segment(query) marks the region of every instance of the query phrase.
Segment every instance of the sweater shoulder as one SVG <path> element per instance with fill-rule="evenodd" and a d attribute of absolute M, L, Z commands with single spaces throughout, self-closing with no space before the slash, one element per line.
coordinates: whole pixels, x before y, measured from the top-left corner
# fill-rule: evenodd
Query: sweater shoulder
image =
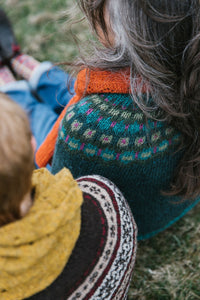
<path fill-rule="evenodd" d="M 135 128 L 137 132 L 137 124 L 142 130 L 141 126 L 147 122 L 151 125 L 150 123 L 154 123 L 153 119 L 147 119 L 144 113 L 133 101 L 133 100 L 129 94 L 115 94 L 108 93 L 106 94 L 94 94 L 86 96 L 77 103 L 69 107 L 66 113 L 65 117 L 63 121 L 63 126 L 68 126 L 75 119 L 84 121 L 88 124 L 96 122 L 97 129 L 103 128 L 105 124 L 105 129 L 109 130 L 110 128 L 114 128 L 115 133 L 117 134 L 120 125 L 121 128 L 120 133 L 122 133 L 124 127 L 133 133 Z M 165 126 L 165 123 L 160 123 L 159 126 Z M 143 125 L 143 130 L 145 127 Z"/>
<path fill-rule="evenodd" d="M 154 155 L 167 150 L 172 146 L 180 143 L 181 137 L 180 133 L 174 128 L 163 121 L 156 121 L 152 117 L 147 118 L 144 113 L 134 102 L 129 94 L 93 94 L 83 98 L 83 99 L 68 109 L 62 123 L 59 133 L 58 142 L 63 142 L 68 145 L 70 151 L 74 151 L 87 149 L 87 153 L 105 153 L 104 157 L 109 157 L 111 158 L 120 156 L 124 160 L 134 161 L 140 159 L 145 160 L 154 156 Z"/>

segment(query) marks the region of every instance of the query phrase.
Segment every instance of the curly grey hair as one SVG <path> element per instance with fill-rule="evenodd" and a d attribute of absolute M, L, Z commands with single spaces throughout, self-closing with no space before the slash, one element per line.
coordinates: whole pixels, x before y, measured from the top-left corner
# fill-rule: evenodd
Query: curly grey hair
<path fill-rule="evenodd" d="M 114 44 L 107 47 L 95 47 L 93 57 L 89 57 L 77 63 L 92 68 L 97 68 L 118 72 L 128 67 L 130 68 L 130 83 L 133 99 L 144 112 L 148 115 L 151 110 L 157 112 L 157 118 L 165 120 L 182 132 L 184 153 L 175 175 L 170 194 L 178 194 L 187 197 L 194 197 L 200 194 L 200 140 L 199 136 L 200 128 L 200 87 L 199 83 L 200 77 L 200 5 L 199 0 L 77 0 L 79 4 L 89 21 L 94 31 L 98 34 L 99 26 L 104 33 L 109 45 L 108 23 L 105 19 L 105 10 L 109 15 L 109 26 L 114 34 Z M 142 85 L 146 83 L 149 87 L 149 93 L 146 97 L 142 97 Z M 142 79 L 141 85 L 134 85 L 139 75 Z M 149 101 L 152 97 L 154 101 Z"/>

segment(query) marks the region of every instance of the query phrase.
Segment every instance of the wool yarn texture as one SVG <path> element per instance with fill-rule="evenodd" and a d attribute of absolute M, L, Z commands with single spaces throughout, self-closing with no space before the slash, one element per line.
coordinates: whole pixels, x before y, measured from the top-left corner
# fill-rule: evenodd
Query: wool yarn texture
<path fill-rule="evenodd" d="M 41 159 L 42 164 L 50 161 L 53 153 L 52 170 L 54 174 L 64 167 L 69 168 L 75 178 L 91 174 L 98 174 L 111 180 L 123 193 L 130 206 L 138 228 L 138 239 L 146 239 L 167 228 L 183 216 L 199 202 L 200 198 L 182 201 L 181 197 L 173 196 L 166 196 L 162 193 L 170 190 L 175 172 L 183 154 L 184 149 L 180 150 L 183 137 L 178 130 L 167 122 L 159 119 L 159 111 L 150 111 L 148 117 L 133 100 L 130 93 L 129 76 L 129 69 L 114 73 L 106 71 L 94 70 L 90 71 L 84 70 L 79 73 L 76 84 L 76 95 L 66 108 L 57 124 L 57 128 L 51 132 L 39 150 L 37 158 Z M 143 85 L 142 92 L 143 101 L 148 101 L 149 107 L 154 103 L 153 94 L 148 99 L 148 87 Z M 52 137 L 54 132 L 54 140 L 47 140 Z M 136 84 L 141 84 L 141 77 Z"/>
<path fill-rule="evenodd" d="M 36 161 L 39 167 L 44 167 L 51 162 L 55 148 L 56 141 L 58 136 L 59 127 L 61 122 L 64 117 L 67 110 L 70 106 L 78 102 L 85 96 L 89 94 L 105 92 L 116 93 L 125 93 L 125 94 L 130 92 L 130 87 L 128 81 L 129 69 L 125 69 L 122 74 L 120 73 L 114 73 L 107 71 L 101 71 L 99 70 L 95 71 L 84 69 L 78 73 L 77 79 L 75 83 L 75 90 L 76 94 L 69 102 L 63 110 L 47 137 L 36 153 Z"/>
<path fill-rule="evenodd" d="M 33 172 L 32 185 L 35 191 L 34 203 L 27 215 L 23 218 L 15 222 L 6 225 L 0 228 L 0 300 L 18 300 L 26 298 L 42 290 L 52 283 L 62 271 L 66 264 L 71 254 L 80 233 L 81 219 L 80 215 L 82 200 L 82 193 L 72 176 L 69 170 L 64 169 L 54 176 L 46 169 L 40 169 Z"/>

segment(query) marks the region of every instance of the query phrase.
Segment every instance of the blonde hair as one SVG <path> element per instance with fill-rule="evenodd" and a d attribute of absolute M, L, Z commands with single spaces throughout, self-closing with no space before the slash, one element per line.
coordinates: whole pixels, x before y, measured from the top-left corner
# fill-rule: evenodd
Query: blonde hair
<path fill-rule="evenodd" d="M 16 220 L 20 218 L 20 205 L 24 197 L 31 189 L 31 179 L 34 166 L 34 155 L 31 143 L 31 138 L 32 136 L 28 119 L 25 112 L 5 94 L 0 93 L 0 226 Z"/>

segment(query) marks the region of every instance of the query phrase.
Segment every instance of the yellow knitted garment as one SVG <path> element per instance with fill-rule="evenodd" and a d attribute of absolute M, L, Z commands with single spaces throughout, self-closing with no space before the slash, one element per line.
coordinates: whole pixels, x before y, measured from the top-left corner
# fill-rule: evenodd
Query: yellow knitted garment
<path fill-rule="evenodd" d="M 54 176 L 49 173 L 47 169 L 41 169 L 34 172 L 32 180 L 35 191 L 34 204 L 26 216 L 22 219 L 4 226 L 0 228 L 0 300 L 18 300 L 26 298 L 42 290 L 51 284 L 63 270 L 71 254 L 80 233 L 82 194 L 76 182 L 68 170 L 64 169 Z"/>

